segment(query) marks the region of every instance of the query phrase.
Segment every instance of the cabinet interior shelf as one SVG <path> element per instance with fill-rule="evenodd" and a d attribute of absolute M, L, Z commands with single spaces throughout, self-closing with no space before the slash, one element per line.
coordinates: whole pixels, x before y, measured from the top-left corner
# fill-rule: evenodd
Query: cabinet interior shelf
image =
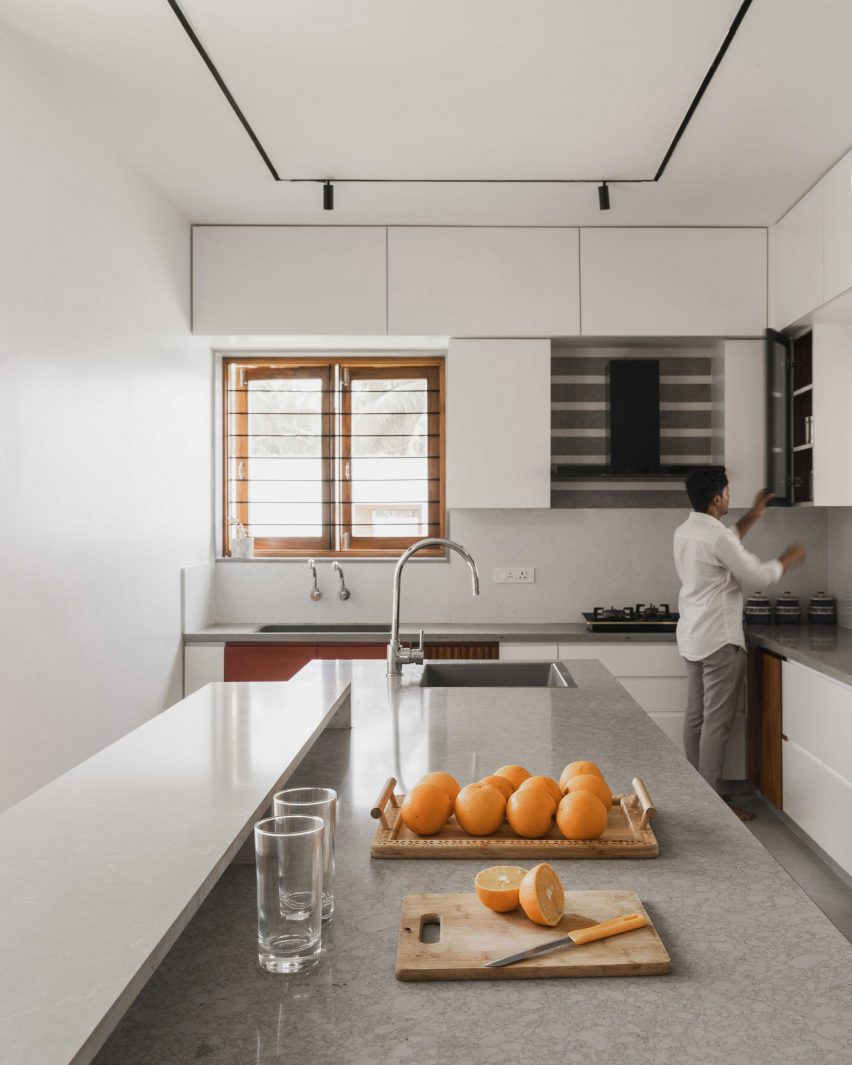
<path fill-rule="evenodd" d="M 798 445 L 793 448 L 794 453 L 806 451 L 813 449 L 813 443 L 805 443 L 807 444 Z"/>
<path fill-rule="evenodd" d="M 794 397 L 803 394 L 813 391 L 813 384 L 811 383 L 803 386 L 794 390 L 793 395 Z"/>

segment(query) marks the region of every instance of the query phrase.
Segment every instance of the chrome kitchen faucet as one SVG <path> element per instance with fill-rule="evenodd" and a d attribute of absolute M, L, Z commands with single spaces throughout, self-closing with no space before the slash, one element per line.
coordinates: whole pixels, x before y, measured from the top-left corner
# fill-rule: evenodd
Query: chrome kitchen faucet
<path fill-rule="evenodd" d="M 346 586 L 342 568 L 338 561 L 335 560 L 332 565 L 339 575 L 340 583 L 340 587 L 338 593 L 338 597 L 341 601 L 345 601 L 349 599 L 351 595 L 350 591 Z"/>
<path fill-rule="evenodd" d="M 415 663 L 419 664 L 423 662 L 423 630 L 421 630 L 418 648 L 401 647 L 399 639 L 400 589 L 402 569 L 407 561 L 416 553 L 426 548 L 436 546 L 444 546 L 456 552 L 467 562 L 471 572 L 472 582 L 472 595 L 479 596 L 479 578 L 475 562 L 465 548 L 455 542 L 441 538 L 426 538 L 415 543 L 404 552 L 399 559 L 394 572 L 391 637 L 387 650 L 387 676 L 401 676 L 403 664 Z"/>
<path fill-rule="evenodd" d="M 310 558 L 307 562 L 312 574 L 312 587 L 309 596 L 312 601 L 319 601 L 322 597 L 322 593 L 318 587 L 317 578 L 316 563 L 314 559 Z"/>

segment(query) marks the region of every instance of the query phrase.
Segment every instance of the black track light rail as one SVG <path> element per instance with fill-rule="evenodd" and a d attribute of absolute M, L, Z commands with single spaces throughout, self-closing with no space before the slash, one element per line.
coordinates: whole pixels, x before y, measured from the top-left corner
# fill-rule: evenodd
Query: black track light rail
<path fill-rule="evenodd" d="M 333 194 L 332 183 L 403 184 L 593 184 L 599 185 L 599 200 L 601 210 L 609 209 L 609 191 L 606 184 L 642 184 L 659 182 L 748 10 L 753 0 L 743 0 L 724 39 L 688 108 L 654 176 L 645 178 L 502 178 L 439 178 L 281 177 L 225 82 L 176 0 L 166 0 L 205 64 L 276 182 L 293 183 L 317 183 L 323 185 L 323 202 L 326 210 L 333 210 Z"/>

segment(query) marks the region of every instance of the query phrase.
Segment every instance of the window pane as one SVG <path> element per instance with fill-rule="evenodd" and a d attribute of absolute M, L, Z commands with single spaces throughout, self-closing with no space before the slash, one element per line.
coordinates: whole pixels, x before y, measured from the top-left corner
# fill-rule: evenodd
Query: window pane
<path fill-rule="evenodd" d="M 250 533 L 256 536 L 291 537 L 320 537 L 323 533 L 324 500 L 323 425 L 324 380 L 320 377 L 250 378 L 246 382 L 244 413 L 231 414 L 229 421 L 232 450 L 245 459 L 231 463 L 232 490 L 230 499 L 233 513 L 237 502 L 244 504 Z"/>
<path fill-rule="evenodd" d="M 425 378 L 353 380 L 351 387 L 351 448 L 353 457 L 351 467 L 352 533 L 354 537 L 418 537 L 428 534 L 430 486 L 429 469 L 428 383 Z"/>

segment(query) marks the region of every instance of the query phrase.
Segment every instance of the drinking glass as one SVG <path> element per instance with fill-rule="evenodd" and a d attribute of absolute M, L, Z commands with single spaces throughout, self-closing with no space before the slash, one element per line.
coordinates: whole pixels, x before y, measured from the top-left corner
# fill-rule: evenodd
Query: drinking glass
<path fill-rule="evenodd" d="M 273 813 L 277 816 L 307 815 L 321 817 L 324 821 L 323 844 L 323 852 L 322 921 L 331 921 L 334 911 L 335 842 L 337 803 L 337 793 L 334 789 L 321 787 L 295 787 L 280 791 L 273 796 Z"/>
<path fill-rule="evenodd" d="M 259 821 L 254 828 L 256 859 L 258 920 L 258 959 L 263 968 L 276 973 L 294 973 L 307 971 L 315 965 L 320 956 L 322 919 L 323 819 L 311 816 L 275 816 Z"/>

